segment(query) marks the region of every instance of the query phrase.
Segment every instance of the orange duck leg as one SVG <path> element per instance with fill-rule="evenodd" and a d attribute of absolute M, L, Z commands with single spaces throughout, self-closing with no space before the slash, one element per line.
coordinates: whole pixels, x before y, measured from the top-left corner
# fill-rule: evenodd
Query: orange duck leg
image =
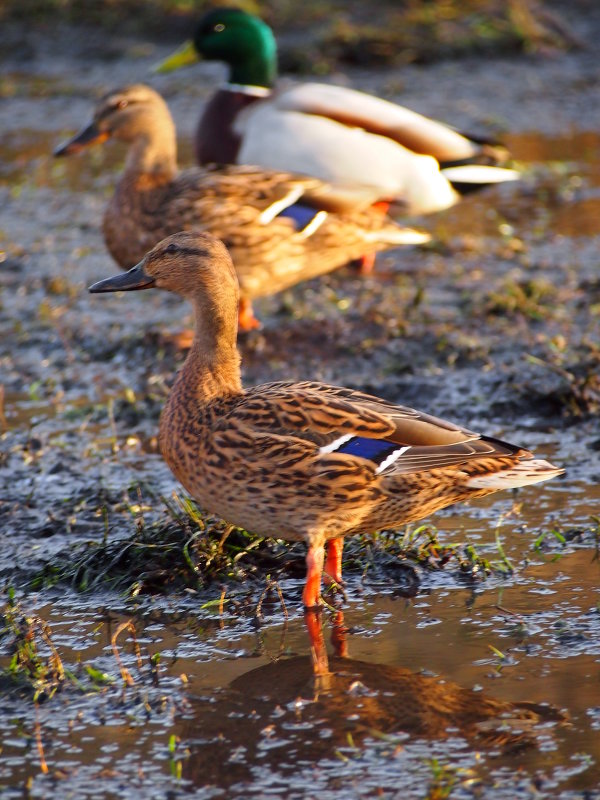
<path fill-rule="evenodd" d="M 344 540 L 341 536 L 340 538 L 330 540 L 327 545 L 327 554 L 324 571 L 324 581 L 329 584 L 333 582 L 343 587 L 342 570 L 342 556 Z"/>
<path fill-rule="evenodd" d="M 240 297 L 238 312 L 238 330 L 247 332 L 247 331 L 260 329 L 262 326 L 259 320 L 254 315 L 251 301 L 245 297 Z"/>
<path fill-rule="evenodd" d="M 363 255 L 358 261 L 358 275 L 365 276 L 372 274 L 374 270 L 376 259 L 376 252 L 371 252 Z M 390 207 L 390 202 L 382 200 L 374 203 L 370 206 L 372 210 L 379 212 L 382 216 L 387 214 Z"/>

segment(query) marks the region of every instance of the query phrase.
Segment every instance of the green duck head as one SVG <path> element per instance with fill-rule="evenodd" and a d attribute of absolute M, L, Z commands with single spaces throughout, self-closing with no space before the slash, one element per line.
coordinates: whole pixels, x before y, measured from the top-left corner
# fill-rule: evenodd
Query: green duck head
<path fill-rule="evenodd" d="M 242 10 L 234 8 L 216 8 L 202 17 L 195 30 L 193 38 L 156 67 L 157 72 L 167 72 L 202 59 L 226 62 L 229 67 L 229 81 L 235 84 L 272 87 L 275 81 L 277 72 L 277 58 L 275 38 L 269 26 L 257 17 Z"/>

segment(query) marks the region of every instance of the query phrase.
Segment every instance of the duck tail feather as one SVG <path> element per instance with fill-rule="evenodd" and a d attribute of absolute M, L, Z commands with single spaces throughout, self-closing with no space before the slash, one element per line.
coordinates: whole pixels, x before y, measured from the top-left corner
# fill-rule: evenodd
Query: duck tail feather
<path fill-rule="evenodd" d="M 543 459 L 528 459 L 512 467 L 492 474 L 476 475 L 468 479 L 467 486 L 474 489 L 484 489 L 499 490 L 513 488 L 536 483 L 551 479 L 563 473 L 564 469 L 556 467 Z"/>
<path fill-rule="evenodd" d="M 472 164 L 466 164 L 454 166 L 444 167 L 441 171 L 444 176 L 450 181 L 455 188 L 459 185 L 473 185 L 474 187 L 519 180 L 521 175 L 517 170 L 501 167 Z"/>
<path fill-rule="evenodd" d="M 402 245 L 418 245 L 427 243 L 431 241 L 431 236 L 428 232 L 411 228 L 399 227 L 387 227 L 380 230 L 365 232 L 364 237 L 365 242 L 384 243 Z"/>

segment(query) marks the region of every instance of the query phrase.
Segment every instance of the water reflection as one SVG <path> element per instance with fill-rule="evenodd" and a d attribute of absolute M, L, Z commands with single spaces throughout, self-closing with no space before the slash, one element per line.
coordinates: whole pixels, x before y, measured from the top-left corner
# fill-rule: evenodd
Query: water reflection
<path fill-rule="evenodd" d="M 513 158 L 518 161 L 529 163 L 570 162 L 582 165 L 585 171 L 590 177 L 594 185 L 598 185 L 600 181 L 600 134 L 595 131 L 578 131 L 574 130 L 568 134 L 545 136 L 535 131 L 512 133 L 508 133 L 503 138 Z"/>
<path fill-rule="evenodd" d="M 559 235 L 573 237 L 597 235 L 600 231 L 600 197 L 589 197 L 578 201 L 563 205 L 555 210 L 553 217 L 552 226 L 553 231 Z"/>
<path fill-rule="evenodd" d="M 178 724 L 177 729 L 190 752 L 183 768 L 183 775 L 196 786 L 216 785 L 222 788 L 250 780 L 256 766 L 282 775 L 295 773 L 298 763 L 305 766 L 352 751 L 356 755 L 365 744 L 382 743 L 393 751 L 400 751 L 410 742 L 422 739 L 462 738 L 478 748 L 488 748 L 506 754 L 535 745 L 539 733 L 548 739 L 554 726 L 565 722 L 565 717 L 552 707 L 525 702 L 514 704 L 497 700 L 442 678 L 426 676 L 405 668 L 372 663 L 336 656 L 330 659 L 330 676 L 325 688 L 321 682 L 314 684 L 311 660 L 306 657 L 296 657 L 259 667 L 234 680 L 228 690 L 219 692 L 216 703 L 200 698 L 190 700 L 193 719 Z"/>

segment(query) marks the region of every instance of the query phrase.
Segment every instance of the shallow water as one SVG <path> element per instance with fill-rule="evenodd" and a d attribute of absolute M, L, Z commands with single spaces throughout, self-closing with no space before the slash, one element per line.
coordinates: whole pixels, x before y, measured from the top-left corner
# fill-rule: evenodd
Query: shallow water
<path fill-rule="evenodd" d="M 45 564 L 65 559 L 76 544 L 132 537 L 141 507 L 148 522 L 164 513 L 160 499 L 178 487 L 156 452 L 156 418 L 181 357 L 156 332 L 182 327 L 179 301 L 164 296 L 89 298 L 84 286 L 115 271 L 98 235 L 100 213 L 124 154 L 119 148 L 92 151 L 81 158 L 53 161 L 48 153 L 71 131 L 72 121 L 55 117 L 0 134 L 0 185 L 5 203 L 2 231 L 0 382 L 4 388 L 0 419 L 1 522 L 0 575 L 16 588 L 24 613 L 47 621 L 53 644 L 75 679 L 37 707 L 2 684 L 0 782 L 3 797 L 347 797 L 424 797 L 441 780 L 455 781 L 451 797 L 597 797 L 600 778 L 600 619 L 598 533 L 600 506 L 600 432 L 596 416 L 585 408 L 585 360 L 598 344 L 597 238 L 599 233 L 600 137 L 594 130 L 510 133 L 504 138 L 525 175 L 520 185 L 472 197 L 446 214 L 423 222 L 438 236 L 439 248 L 382 256 L 375 278 L 362 283 L 348 270 L 263 304 L 264 330 L 241 341 L 247 382 L 306 376 L 359 386 L 523 444 L 567 468 L 562 479 L 436 514 L 441 542 L 468 542 L 495 567 L 488 578 L 469 579 L 452 568 L 435 571 L 415 566 L 415 597 L 399 591 L 398 567 L 347 568 L 346 658 L 329 639 L 340 631 L 329 612 L 322 614 L 333 677 L 315 683 L 300 602 L 301 578 L 282 578 L 281 587 L 290 617 L 287 622 L 277 598 L 267 598 L 260 622 L 253 615 L 258 599 L 256 586 L 226 585 L 227 597 L 245 600 L 245 613 L 203 604 L 220 597 L 221 585 L 206 592 L 126 597 L 98 589 L 81 594 L 61 585 L 32 591 L 27 581 Z M 60 78 L 11 75 L 21 87 L 14 106 L 24 119 L 27 97 L 40 109 L 67 90 Z M 132 619 L 143 662 L 138 667 L 131 635 L 121 632 L 117 651 L 134 682 L 124 687 L 111 641 L 120 623 Z M 528 291 L 523 311 L 502 304 L 503 294 L 517 286 Z M 9 639 L 0 640 L 0 666 L 10 663 Z M 106 683 L 91 681 L 86 665 L 107 675 Z M 191 161 L 189 137 L 182 137 L 181 159 Z M 50 772 L 42 773 L 37 731 Z M 519 703 L 539 704 L 524 717 Z M 151 669 L 150 657 L 159 653 L 159 671 Z M 539 298 L 533 290 L 542 279 L 547 284 Z"/>
<path fill-rule="evenodd" d="M 463 586 L 451 574 L 422 572 L 419 592 L 412 600 L 396 596 L 392 580 L 350 574 L 346 607 L 347 659 L 331 658 L 332 680 L 315 689 L 303 619 L 298 609 L 300 580 L 282 584 L 291 617 L 287 624 L 277 603 L 271 603 L 260 629 L 232 615 L 202 612 L 192 602 L 170 597 L 142 601 L 135 616 L 136 635 L 144 657 L 139 671 L 126 633 L 118 641 L 122 659 L 135 678 L 135 686 L 121 689 L 110 639 L 120 621 L 128 618 L 124 602 L 110 596 L 55 595 L 28 596 L 27 608 L 50 622 L 53 641 L 64 661 L 84 680 L 78 661 L 108 673 L 116 683 L 98 693 L 79 694 L 70 688 L 40 708 L 46 756 L 64 784 L 82 796 L 94 796 L 94 782 L 103 780 L 108 793 L 120 786 L 124 796 L 169 786 L 198 787 L 199 796 L 229 796 L 300 796 L 307 779 L 324 792 L 353 791 L 366 798 L 374 789 L 395 792 L 400 770 L 409 796 L 420 796 L 431 775 L 430 758 L 459 769 L 458 782 L 468 794 L 478 782 L 494 782 L 499 797 L 510 797 L 526 776 L 535 777 L 542 791 L 590 788 L 600 779 L 598 659 L 600 655 L 600 561 L 590 539 L 589 513 L 599 508 L 600 488 L 557 484 L 518 494 L 525 504 L 519 517 L 500 518 L 511 509 L 511 499 L 477 504 L 469 513 L 454 509 L 438 521 L 446 540 L 465 538 L 493 561 L 499 556 L 492 535 L 496 524 L 514 573 Z M 3 779 L 15 787 L 35 775 L 33 796 L 43 796 L 51 779 L 37 774 L 37 753 L 29 737 L 32 723 L 30 704 L 10 699 L 3 715 Z M 508 710 L 497 709 L 489 721 L 468 726 L 466 709 L 451 711 L 455 696 L 486 720 L 482 705 L 489 697 L 512 704 L 534 703 L 539 722 L 497 722 Z M 553 516 L 588 533 L 562 547 L 550 536 L 545 547 L 533 549 L 532 541 Z M 428 675 L 442 679 L 444 704 L 452 707 L 446 718 L 430 687 Z M 584 493 L 586 500 L 565 515 L 565 490 Z M 162 654 L 158 685 L 151 682 L 148 655 Z M 167 748 L 171 734 L 181 738 L 174 753 Z M 333 630 L 331 616 L 323 614 L 327 639 Z M 181 779 L 174 781 L 172 769 L 181 760 Z"/>

